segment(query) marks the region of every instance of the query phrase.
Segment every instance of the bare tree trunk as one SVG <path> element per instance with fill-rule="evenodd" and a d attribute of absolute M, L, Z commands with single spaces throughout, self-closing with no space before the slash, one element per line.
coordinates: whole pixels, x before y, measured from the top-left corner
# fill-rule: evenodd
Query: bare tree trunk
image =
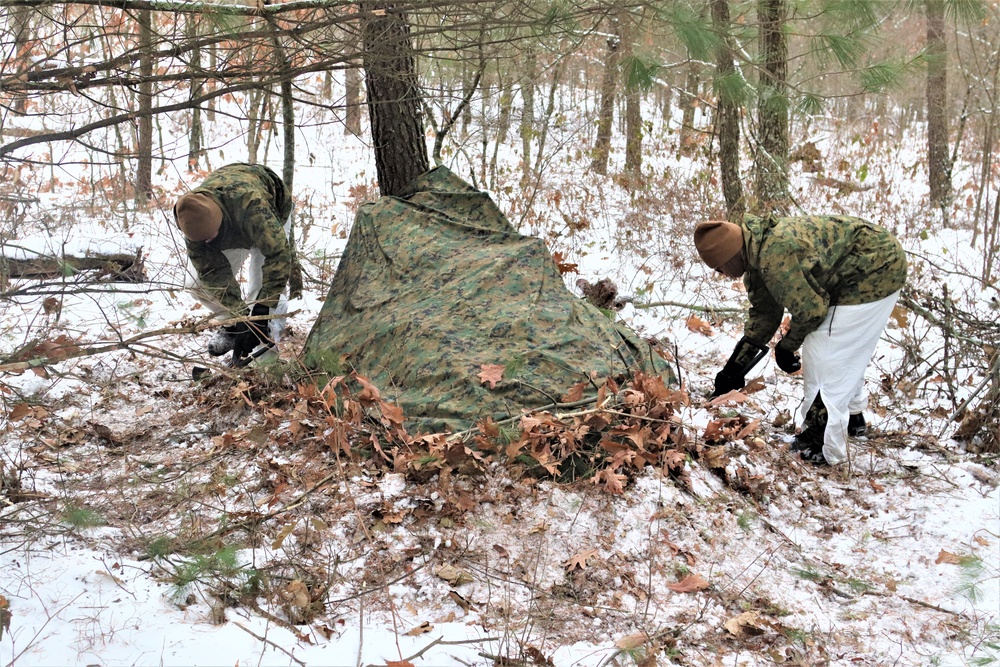
<path fill-rule="evenodd" d="M 696 61 L 692 60 L 688 62 L 685 88 L 682 96 L 683 111 L 679 139 L 680 147 L 682 151 L 688 150 L 692 141 L 694 126 L 694 118 L 698 103 L 698 90 L 700 83 L 699 66 Z"/>
<path fill-rule="evenodd" d="M 12 14 L 11 18 L 15 51 L 14 58 L 18 74 L 25 72 L 31 67 L 31 60 L 29 52 L 30 44 L 30 25 L 31 9 L 27 7 L 15 7 L 10 10 Z M 25 114 L 27 109 L 27 95 L 21 94 L 15 94 L 11 107 L 12 111 L 17 114 Z M 5 77 L 13 73 L 5 72 Z"/>
<path fill-rule="evenodd" d="M 188 170 L 197 170 L 202 152 L 203 132 L 201 106 L 196 104 L 192 108 L 188 152 Z M 199 76 L 202 66 L 202 49 L 196 46 L 191 52 L 189 69 L 191 73 L 190 92 L 189 98 L 193 99 L 201 94 L 204 79 Z M 198 21 L 191 15 L 186 26 L 188 39 L 197 40 L 198 32 Z"/>
<path fill-rule="evenodd" d="M 642 162 L 642 148 L 643 126 L 641 114 L 641 107 L 642 87 L 633 79 L 632 70 L 635 66 L 633 45 L 634 39 L 634 32 L 631 18 L 626 15 L 621 20 L 622 41 L 624 46 L 623 55 L 626 62 L 630 63 L 628 71 L 624 72 L 626 79 L 624 83 L 625 95 L 625 158 L 624 171 L 634 177 L 640 173 Z"/>
<path fill-rule="evenodd" d="M 604 64 L 597 129 L 597 133 L 591 165 L 591 170 L 600 175 L 606 175 L 609 161 L 611 133 L 612 129 L 617 83 L 619 76 L 620 49 L 621 41 L 617 22 L 614 23 L 612 35 L 607 38 L 607 51 Z"/>
<path fill-rule="evenodd" d="M 947 88 L 947 57 L 945 7 L 945 0 L 926 0 L 926 50 L 928 55 L 926 88 L 928 152 L 929 197 L 932 204 L 943 209 L 947 204 L 951 191 L 951 173 L 948 145 Z"/>
<path fill-rule="evenodd" d="M 526 180 L 530 177 L 531 167 L 531 143 L 535 132 L 534 113 L 537 58 L 533 46 L 531 46 L 525 56 L 525 61 L 521 86 L 521 93 L 523 106 L 520 127 L 520 134 L 522 146 L 522 178 Z"/>
<path fill-rule="evenodd" d="M 362 133 L 361 120 L 361 114 L 363 99 L 361 91 L 362 87 L 362 80 L 360 68 L 356 66 L 348 66 L 345 72 L 345 133 L 360 137 Z"/>
<path fill-rule="evenodd" d="M 144 9 L 138 12 L 140 61 L 139 65 L 138 130 L 136 155 L 137 161 L 135 192 L 137 200 L 146 202 L 152 193 L 152 161 L 153 121 L 152 115 L 153 99 L 153 85 L 152 78 L 154 66 L 153 55 L 152 11 Z"/>
<path fill-rule="evenodd" d="M 739 167 L 740 113 L 740 105 L 732 96 L 733 77 L 737 76 L 733 59 L 733 41 L 730 31 L 731 22 L 729 0 L 712 0 L 712 16 L 716 32 L 721 38 L 716 53 L 715 91 L 717 99 L 717 106 L 715 116 L 715 126 L 719 141 L 719 151 L 721 182 L 729 219 L 736 220 L 742 218 L 745 208 Z"/>
<path fill-rule="evenodd" d="M 513 98 L 513 90 L 511 79 L 498 72 L 499 102 L 498 131 L 497 138 L 497 142 L 501 144 L 505 143 L 510 129 L 510 119 L 512 114 Z"/>
<path fill-rule="evenodd" d="M 362 133 L 362 106 L 363 102 L 362 89 L 362 78 L 361 71 L 362 63 L 354 60 L 346 63 L 345 76 L 345 128 L 344 133 L 360 137 Z M 351 35 L 346 46 L 351 52 L 357 52 L 359 46 L 357 36 Z"/>
<path fill-rule="evenodd" d="M 261 134 L 260 129 L 267 114 L 266 107 L 268 97 L 265 90 L 258 88 L 249 90 L 247 97 L 248 101 L 248 111 L 247 115 L 248 125 L 247 147 L 248 151 L 248 163 L 257 165 Z"/>
<path fill-rule="evenodd" d="M 411 181 L 428 170 L 429 162 L 421 115 L 421 95 L 419 89 L 407 16 L 390 2 L 362 3 L 363 21 L 364 65 L 366 74 L 366 86 L 372 135 L 380 190 L 383 195 L 398 195 Z"/>
<path fill-rule="evenodd" d="M 758 0 L 758 11 L 763 67 L 760 78 L 758 109 L 759 135 L 755 158 L 756 179 L 755 184 L 755 196 L 759 210 L 783 212 L 789 208 L 788 174 L 787 170 L 788 152 L 788 126 L 789 120 L 786 76 L 787 68 L 787 44 L 783 28 L 787 11 L 785 0 Z"/>

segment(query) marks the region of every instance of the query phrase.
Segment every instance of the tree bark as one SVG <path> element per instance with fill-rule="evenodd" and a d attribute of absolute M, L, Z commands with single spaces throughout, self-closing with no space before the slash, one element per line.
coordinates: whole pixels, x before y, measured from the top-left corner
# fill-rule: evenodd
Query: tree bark
<path fill-rule="evenodd" d="M 740 104 L 732 98 L 730 86 L 718 84 L 726 78 L 737 75 L 733 58 L 734 43 L 730 32 L 731 22 L 729 0 L 712 0 L 712 15 L 715 28 L 720 40 L 716 53 L 716 90 L 717 106 L 715 116 L 715 126 L 719 141 L 719 153 L 721 181 L 729 219 L 736 220 L 741 219 L 745 210 L 739 164 L 740 116 Z"/>
<path fill-rule="evenodd" d="M 361 115 L 363 99 L 361 91 L 362 78 L 359 67 L 349 65 L 345 71 L 345 133 L 360 137 L 362 133 L 361 120 Z"/>
<path fill-rule="evenodd" d="M 762 65 L 759 86 L 758 115 L 759 135 L 755 158 L 755 195 L 758 208 L 763 212 L 775 211 L 782 212 L 787 211 L 789 204 L 787 161 L 788 157 L 788 128 L 789 120 L 786 76 L 787 68 L 787 44 L 783 28 L 787 11 L 785 0 L 758 0 Z"/>
<path fill-rule="evenodd" d="M 197 170 L 202 152 L 202 144 L 203 132 L 201 106 L 195 103 L 191 110 L 191 122 L 189 134 L 188 159 L 188 170 Z M 198 97 L 201 93 L 204 79 L 198 75 L 202 69 L 202 50 L 199 45 L 191 51 L 189 69 L 191 73 L 190 94 L 190 100 Z M 187 28 L 188 37 L 196 42 L 198 31 L 198 22 L 193 17 L 188 17 Z"/>
<path fill-rule="evenodd" d="M 428 153 L 422 123 L 421 100 L 408 21 L 405 14 L 390 2 L 362 3 L 364 59 L 368 105 L 380 193 L 387 196 L 399 194 L 411 181 L 429 169 Z"/>
<path fill-rule="evenodd" d="M 926 88 L 928 155 L 929 197 L 934 206 L 943 207 L 947 204 L 951 191 L 951 167 L 948 145 L 947 90 L 947 54 L 944 0 L 926 0 L 926 50 L 928 55 Z"/>
<path fill-rule="evenodd" d="M 522 179 L 526 181 L 530 177 L 531 167 L 531 143 L 535 133 L 534 111 L 535 101 L 536 70 L 537 60 L 534 47 L 530 46 L 525 56 L 525 61 L 521 86 L 521 93 L 523 106 L 520 127 L 520 134 L 522 146 Z"/>
<path fill-rule="evenodd" d="M 685 151 L 690 150 L 693 140 L 694 118 L 698 103 L 698 89 L 700 84 L 699 65 L 695 60 L 690 60 L 687 66 L 687 70 L 685 86 L 682 96 L 682 121 L 679 136 L 680 150 Z"/>
<path fill-rule="evenodd" d="M 30 25 L 31 9 L 27 7 L 17 7 L 10 10 L 12 15 L 11 17 L 13 37 L 15 50 L 14 59 L 18 73 L 26 72 L 31 68 L 30 47 Z M 15 94 L 12 101 L 11 108 L 14 113 L 19 114 L 27 113 L 27 94 Z M 8 72 L 6 76 L 12 74 Z"/>
<path fill-rule="evenodd" d="M 139 113 L 137 139 L 137 163 L 135 189 L 137 200 L 146 202 L 152 194 L 152 160 L 153 120 L 151 111 L 153 104 L 153 87 L 152 76 L 154 67 L 153 56 L 152 12 L 148 10 L 139 10 L 138 15 L 140 60 L 139 65 L 140 84 L 139 82 L 138 107 Z"/>
<path fill-rule="evenodd" d="M 642 87 L 636 82 L 632 81 L 631 71 L 626 71 L 624 84 L 625 96 L 625 153 L 624 172 L 634 176 L 640 174 L 642 162 L 642 146 L 643 126 L 641 114 L 641 105 Z M 630 17 L 626 15 L 621 19 L 622 29 L 623 55 L 626 61 L 630 63 L 630 69 L 635 66 L 633 44 L 634 40 L 633 29 Z"/>
<path fill-rule="evenodd" d="M 593 158 L 591 164 L 591 170 L 600 175 L 606 175 L 609 161 L 611 134 L 613 123 L 616 90 L 619 77 L 620 48 L 621 42 L 617 22 L 614 23 L 612 35 L 607 38 L 607 51 L 604 64 L 597 129 Z"/>
<path fill-rule="evenodd" d="M 345 89 L 345 114 L 344 118 L 345 126 L 344 133 L 359 137 L 362 133 L 362 106 L 363 102 L 361 69 L 362 63 L 352 60 L 346 64 L 344 85 Z M 351 53 L 356 53 L 359 47 L 357 35 L 350 35 L 345 46 Z"/>

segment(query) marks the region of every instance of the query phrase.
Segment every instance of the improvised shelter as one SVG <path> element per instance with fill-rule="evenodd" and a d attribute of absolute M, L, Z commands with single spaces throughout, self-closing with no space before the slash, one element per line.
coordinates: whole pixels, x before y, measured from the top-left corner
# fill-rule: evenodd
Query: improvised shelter
<path fill-rule="evenodd" d="M 593 377 L 596 389 L 606 376 L 621 379 L 636 369 L 674 382 L 669 366 L 635 334 L 568 290 L 544 241 L 518 233 L 487 194 L 476 189 L 442 166 L 415 179 L 399 197 L 384 197 L 360 207 L 328 295 L 304 346 L 304 362 L 314 370 L 337 375 L 351 369 L 370 380 L 405 412 L 407 429 L 420 431 L 463 430 L 490 414 L 497 421 L 557 402 L 576 383 Z M 478 377 L 486 363 L 504 366 L 503 376 L 492 389 Z"/>

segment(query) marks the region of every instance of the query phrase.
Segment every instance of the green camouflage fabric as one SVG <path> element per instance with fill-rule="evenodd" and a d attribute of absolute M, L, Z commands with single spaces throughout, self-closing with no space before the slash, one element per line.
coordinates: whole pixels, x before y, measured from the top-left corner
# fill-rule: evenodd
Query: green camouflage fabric
<path fill-rule="evenodd" d="M 223 166 L 207 177 L 194 191 L 210 196 L 222 209 L 223 217 L 219 235 L 210 243 L 186 241 L 187 253 L 201 281 L 214 298 L 236 316 L 248 314 L 249 310 L 244 302 L 240 287 L 224 254 L 225 250 L 258 248 L 264 256 L 262 286 L 256 300 L 270 308 L 275 307 L 296 266 L 295 253 L 282 227 L 292 211 L 292 199 L 282 180 L 267 166 L 240 163 Z"/>
<path fill-rule="evenodd" d="M 859 218 L 846 216 L 757 217 L 747 216 L 743 223 L 747 268 L 744 280 L 751 306 L 743 334 L 762 345 L 766 345 L 779 327 L 786 309 L 791 315 L 790 330 L 784 337 L 783 348 L 797 350 L 807 335 L 819 327 L 832 306 L 869 303 L 885 298 L 903 287 L 908 272 L 905 254 L 897 239 L 885 228 Z"/>
<path fill-rule="evenodd" d="M 623 325 L 616 324 L 594 306 L 569 292 L 543 240 L 518 234 L 486 192 L 478 191 L 442 166 L 416 178 L 399 197 L 384 197 L 360 207 L 326 301 L 306 342 L 303 355 L 306 366 L 334 375 L 351 369 L 368 378 L 405 411 L 408 428 L 423 431 L 464 430 L 488 415 L 498 420 L 559 401 L 572 385 L 593 378 L 598 384 L 607 376 L 620 378 L 637 369 L 674 382 L 669 366 Z M 503 377 L 492 389 L 479 378 L 485 364 L 505 366 Z"/>

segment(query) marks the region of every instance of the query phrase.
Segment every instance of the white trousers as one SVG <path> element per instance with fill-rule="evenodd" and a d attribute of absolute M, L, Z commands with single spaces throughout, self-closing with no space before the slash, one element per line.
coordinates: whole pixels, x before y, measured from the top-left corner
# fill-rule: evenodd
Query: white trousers
<path fill-rule="evenodd" d="M 867 406 L 867 395 L 863 388 L 866 369 L 873 355 L 879 339 L 899 296 L 899 291 L 883 299 L 865 304 L 832 307 L 819 328 L 805 337 L 802 348 L 803 383 L 804 395 L 796 416 L 796 425 L 801 427 L 814 400 L 820 394 L 829 415 L 824 435 L 823 454 L 829 464 L 834 465 L 847 460 L 847 427 L 850 414 L 861 413 Z"/>
<path fill-rule="evenodd" d="M 249 257 L 249 264 L 246 268 L 246 291 L 244 298 L 247 303 L 256 300 L 262 286 L 264 259 L 262 252 L 256 248 L 237 248 L 222 251 L 228 261 L 234 277 L 238 280 Z M 185 286 L 192 296 L 215 315 L 217 319 L 226 319 L 238 316 L 212 297 L 211 291 L 206 290 L 193 266 L 189 262 L 187 279 Z M 276 318 L 268 321 L 268 335 L 276 344 L 280 339 L 286 324 L 286 318 Z M 270 314 L 275 315 L 288 313 L 288 287 L 287 285 L 279 297 L 277 305 Z M 290 223 L 286 222 L 284 228 L 287 235 L 290 229 Z"/>

